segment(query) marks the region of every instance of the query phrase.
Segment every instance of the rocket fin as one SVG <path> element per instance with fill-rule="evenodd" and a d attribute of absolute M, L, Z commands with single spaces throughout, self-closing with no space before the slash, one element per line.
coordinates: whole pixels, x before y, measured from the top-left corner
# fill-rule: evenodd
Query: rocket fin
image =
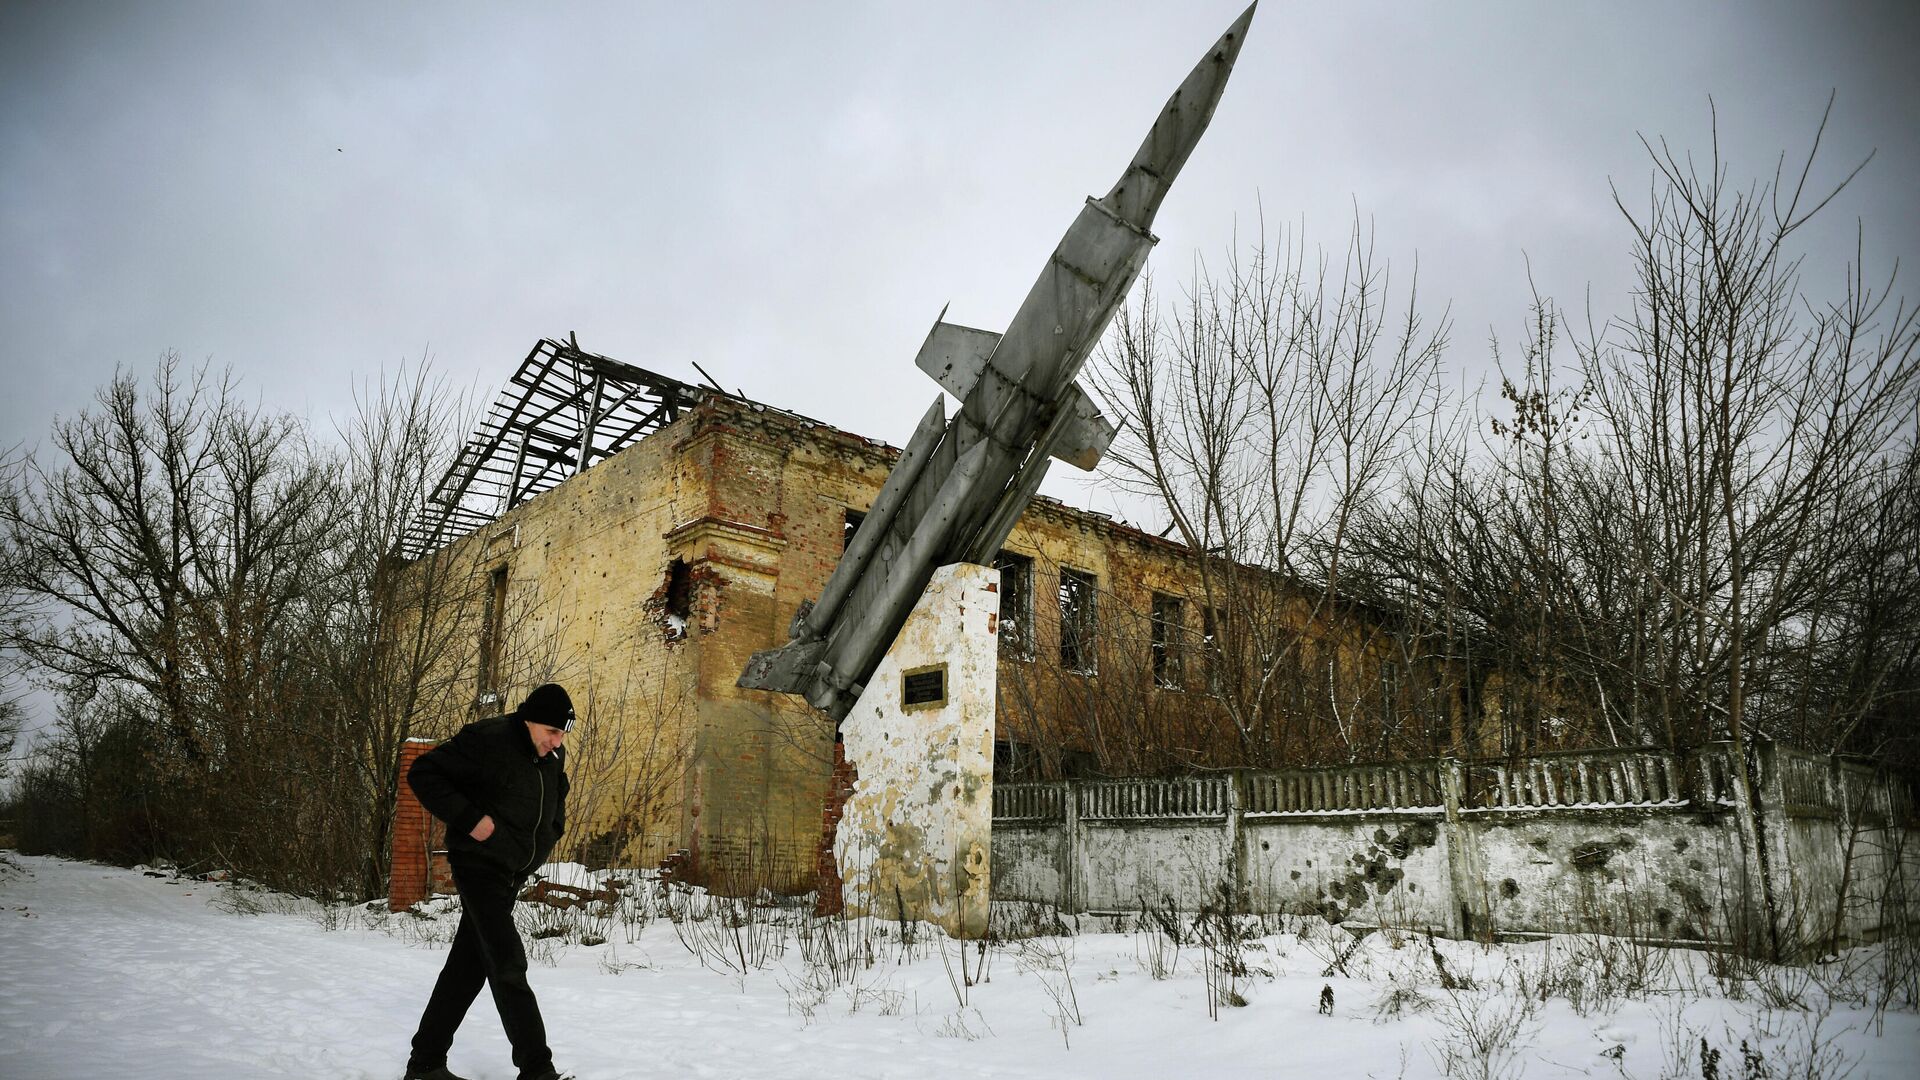
<path fill-rule="evenodd" d="M 929 375 L 957 400 L 965 401 L 1001 338 L 997 333 L 936 321 L 915 359 L 916 366 Z"/>
<path fill-rule="evenodd" d="M 1000 334 L 937 320 L 916 357 L 915 365 L 939 383 L 946 392 L 964 403 L 973 390 L 1000 340 Z M 1077 384 L 1069 387 L 1061 406 L 1071 412 L 1070 420 L 1052 456 L 1086 471 L 1092 471 L 1116 435 L 1115 429 L 1101 414 L 1089 396 Z"/>
<path fill-rule="evenodd" d="M 1085 471 L 1092 471 L 1116 436 L 1116 428 L 1102 415 L 1087 393 L 1077 383 L 1069 386 L 1061 407 L 1071 412 L 1051 456 Z"/>
<path fill-rule="evenodd" d="M 823 640 L 796 641 L 778 647 L 754 653 L 735 685 L 741 688 L 767 690 L 786 693 L 802 693 L 809 685 L 808 679 L 827 645 Z"/>

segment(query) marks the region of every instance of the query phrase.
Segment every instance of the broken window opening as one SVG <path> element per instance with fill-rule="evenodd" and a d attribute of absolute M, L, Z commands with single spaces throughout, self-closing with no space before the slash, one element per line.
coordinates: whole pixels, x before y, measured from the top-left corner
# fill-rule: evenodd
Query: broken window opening
<path fill-rule="evenodd" d="M 1061 572 L 1058 596 L 1061 616 L 1060 655 L 1063 668 L 1069 672 L 1091 675 L 1096 673 L 1097 616 L 1096 601 L 1096 578 L 1091 574 L 1064 567 Z"/>
<path fill-rule="evenodd" d="M 509 569 L 504 564 L 490 571 L 487 590 L 484 596 L 483 622 L 478 667 L 477 701 L 483 705 L 496 704 L 500 699 L 500 656 L 502 648 L 503 628 Z"/>
<path fill-rule="evenodd" d="M 994 557 L 993 565 L 1000 573 L 1000 611 L 998 623 L 999 650 L 1003 656 L 1028 661 L 1033 660 L 1032 609 L 1032 558 L 1003 550 Z"/>
<path fill-rule="evenodd" d="M 849 508 L 845 510 L 843 522 L 842 549 L 843 553 L 850 546 L 862 523 L 867 516 L 865 512 Z"/>
<path fill-rule="evenodd" d="M 1225 628 L 1225 612 L 1210 606 L 1203 606 L 1201 612 L 1203 621 L 1202 638 L 1202 659 L 1205 670 L 1207 693 L 1216 697 L 1221 695 L 1224 670 L 1224 643 L 1222 638 Z"/>
<path fill-rule="evenodd" d="M 1042 779 L 1041 760 L 1035 748 L 1026 743 L 1010 739 L 994 741 L 993 777 L 996 782 L 1010 783 Z"/>
<path fill-rule="evenodd" d="M 1164 689 L 1177 690 L 1183 688 L 1184 658 L 1181 640 L 1183 632 L 1183 604 L 1181 598 L 1156 592 L 1152 598 L 1151 623 L 1151 641 L 1152 667 L 1155 685 Z"/>
<path fill-rule="evenodd" d="M 682 638 L 686 636 L 691 614 L 691 567 L 684 559 L 676 558 L 668 566 L 666 578 L 666 593 L 663 613 L 669 633 L 673 638 Z"/>

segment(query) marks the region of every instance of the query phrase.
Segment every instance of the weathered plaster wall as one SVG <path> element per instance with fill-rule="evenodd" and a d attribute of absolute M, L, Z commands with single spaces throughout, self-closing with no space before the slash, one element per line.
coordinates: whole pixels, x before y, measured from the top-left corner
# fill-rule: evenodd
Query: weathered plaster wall
<path fill-rule="evenodd" d="M 1205 904 L 1219 904 L 1218 886 L 1226 880 L 1227 844 L 1224 821 L 1171 821 L 1091 822 L 1083 826 L 1084 899 L 1087 909 L 1098 911 L 1136 911 L 1143 907 L 1165 907 L 1169 902 L 1183 910 L 1194 910 Z"/>
<path fill-rule="evenodd" d="M 1760 912 L 1748 902 L 1754 891 L 1731 811 L 1624 810 L 1485 815 L 1475 820 L 1472 835 L 1475 857 L 1471 877 L 1485 892 L 1472 900 L 1488 912 L 1491 925 L 1507 931 L 1548 932 L 1587 931 L 1637 937 L 1724 941 L 1744 926 L 1755 926 Z"/>
<path fill-rule="evenodd" d="M 990 850 L 992 875 L 991 892 L 994 899 L 1057 903 L 1066 894 L 1065 845 L 1060 842 L 1057 826 L 1034 822 L 996 820 L 992 825 Z"/>
<path fill-rule="evenodd" d="M 841 815 L 835 846 L 845 905 L 851 913 L 927 920 L 941 925 L 958 938 L 977 938 L 986 934 L 990 885 L 994 695 L 997 658 L 998 572 L 988 567 L 960 564 L 939 568 L 842 726 L 845 757 L 857 776 Z M 939 671 L 945 692 L 936 700 L 917 704 L 906 702 L 902 682 L 908 675 Z"/>
<path fill-rule="evenodd" d="M 1313 913 L 1383 925 L 1447 928 L 1452 918 L 1447 836 L 1438 815 L 1378 813 L 1359 820 L 1353 817 L 1295 820 L 1252 816 L 1245 823 L 1246 890 L 1249 902 L 1263 910 Z"/>
<path fill-rule="evenodd" d="M 1248 910 L 1319 914 L 1332 920 L 1421 928 L 1458 936 L 1594 932 L 1648 939 L 1725 942 L 1762 950 L 1770 944 L 1760 860 L 1742 842 L 1724 745 L 1683 758 L 1650 750 L 1560 754 L 1480 765 L 1447 760 L 1160 779 L 1001 785 L 996 791 L 995 897 L 1050 902 L 1078 911 L 1127 911 L 1169 902 L 1191 910 L 1231 888 Z M 1861 767 L 1802 763 L 1797 789 L 1787 751 L 1769 747 L 1760 754 L 1760 830 L 1787 885 L 1771 916 L 1783 951 L 1817 946 L 1834 934 L 1857 941 L 1917 912 L 1897 883 L 1917 880 L 1919 838 L 1903 788 Z"/>
<path fill-rule="evenodd" d="M 1856 759 L 1828 758 L 1772 744 L 1762 755 L 1764 785 L 1762 795 L 1786 808 L 1777 846 L 1786 863 L 1784 904 L 1791 929 L 1816 936 L 1835 927 L 1843 936 L 1862 937 L 1887 924 L 1903 900 L 1908 905 L 1907 918 L 1920 914 L 1920 890 L 1900 886 L 1920 880 L 1920 837 L 1898 826 L 1915 818 L 1908 790 L 1868 762 Z"/>

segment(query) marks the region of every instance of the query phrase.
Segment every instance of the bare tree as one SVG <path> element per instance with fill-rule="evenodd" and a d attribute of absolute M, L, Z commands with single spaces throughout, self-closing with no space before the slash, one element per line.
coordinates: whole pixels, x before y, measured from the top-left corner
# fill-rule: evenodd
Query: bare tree
<path fill-rule="evenodd" d="M 12 628 L 10 644 L 59 679 L 131 682 L 151 696 L 171 738 L 190 760 L 203 760 L 210 750 L 205 722 L 216 715 L 238 722 L 256 695 L 269 689 L 272 659 L 262 651 L 283 643 L 310 585 L 332 516 L 326 469 L 312 456 L 296 421 L 249 410 L 238 402 L 229 379 L 210 381 L 206 369 L 185 373 L 172 355 L 162 359 L 149 395 L 123 372 L 98 394 L 99 410 L 54 423 L 54 442 L 61 464 L 48 469 L 29 458 L 22 478 L 0 495 L 0 527 L 17 559 L 16 586 L 36 616 Z"/>
<path fill-rule="evenodd" d="M 663 671 L 656 680 L 642 684 L 627 671 L 586 674 L 579 734 L 569 742 L 572 814 L 567 850 L 594 866 L 656 866 L 681 845 L 679 809 L 692 759 L 695 706 L 693 687 Z"/>
<path fill-rule="evenodd" d="M 1849 266 L 1840 300 L 1822 304 L 1805 295 L 1788 242 L 1846 183 L 1816 195 L 1807 188 L 1820 142 L 1817 136 L 1795 175 L 1778 168 L 1772 181 L 1732 190 L 1716 150 L 1704 172 L 1666 148 L 1652 150 L 1657 176 L 1646 212 L 1625 214 L 1635 232 L 1640 283 L 1635 311 L 1608 337 L 1585 346 L 1584 362 L 1606 430 L 1602 452 L 1622 476 L 1634 519 L 1644 523 L 1644 541 L 1630 560 L 1680 617 L 1654 647 L 1661 720 L 1680 744 L 1725 734 L 1739 746 L 1785 719 L 1794 707 L 1774 658 L 1824 636 L 1835 615 L 1836 568 L 1889 558 L 1888 549 L 1858 550 L 1861 540 L 1896 539 L 1904 527 L 1889 517 L 1885 534 L 1853 525 L 1899 476 L 1911 476 L 1911 430 L 1920 382 L 1920 314 L 1865 283 L 1862 265 Z"/>
<path fill-rule="evenodd" d="M 25 665 L 17 651 L 5 644 L 12 636 L 6 628 L 16 625 L 23 615 L 19 586 L 24 568 L 18 562 L 24 555 L 11 545 L 0 541 L 0 781 L 7 780 L 14 764 L 14 752 L 24 724 L 23 709 L 15 696 Z M 25 465 L 25 457 L 17 447 L 0 454 L 0 489 L 13 489 L 19 481 Z"/>
<path fill-rule="evenodd" d="M 1120 312 L 1094 380 L 1123 431 L 1108 461 L 1115 481 L 1164 508 L 1172 531 L 1194 554 L 1206 652 L 1217 659 L 1210 689 L 1230 724 L 1239 762 L 1259 765 L 1323 756 L 1353 758 L 1365 748 L 1359 732 L 1340 722 L 1362 668 L 1378 664 L 1371 647 L 1353 648 L 1356 612 L 1342 591 L 1354 517 L 1377 494 L 1439 406 L 1438 367 L 1447 323 L 1425 324 L 1414 287 L 1396 301 L 1387 269 L 1376 257 L 1370 233 L 1356 221 L 1343 259 L 1310 261 L 1303 243 L 1261 235 L 1245 256 L 1235 251 L 1220 276 L 1200 266 L 1182 303 L 1164 311 L 1149 279 L 1136 304 Z"/>
<path fill-rule="evenodd" d="M 97 409 L 54 425 L 54 460 L 44 467 L 30 458 L 0 497 L 0 525 L 13 584 L 29 606 L 8 628 L 8 641 L 69 695 L 54 745 L 64 749 L 38 789 L 88 800 L 99 788 L 94 747 L 137 746 L 116 759 L 116 781 L 138 789 L 143 822 L 126 844 L 90 829 L 82 855 L 149 857 L 213 860 L 277 885 L 323 896 L 374 892 L 382 885 L 398 745 L 440 686 L 433 681 L 459 632 L 438 620 L 407 617 L 457 603 L 472 587 L 464 567 L 398 573 L 397 542 L 451 453 L 454 410 L 422 371 L 366 394 L 339 455 L 314 446 L 301 422 L 241 404 L 230 380 L 167 357 L 147 389 L 123 372 L 99 392 Z"/>
<path fill-rule="evenodd" d="M 1661 717 L 1675 742 L 1688 743 L 1726 733 L 1751 806 L 1750 745 L 1792 711 L 1794 697 L 1776 660 L 1832 620 L 1833 563 L 1845 562 L 1852 531 L 1839 519 L 1888 477 L 1905 471 L 1896 442 L 1914 415 L 1920 378 L 1920 314 L 1869 285 L 1859 262 L 1849 268 L 1839 300 L 1822 303 L 1805 296 L 1789 241 L 1852 177 L 1822 192 L 1808 187 L 1819 148 L 1819 134 L 1795 171 L 1782 159 L 1772 179 L 1741 190 L 1730 186 L 1716 146 L 1704 169 L 1665 146 L 1648 146 L 1657 174 L 1644 211 L 1634 212 L 1616 198 L 1634 231 L 1639 284 L 1634 312 L 1585 349 L 1585 363 L 1607 431 L 1603 451 L 1624 476 L 1633 514 L 1650 540 L 1631 560 L 1679 617 L 1655 647 Z M 1758 829 L 1752 815 L 1742 815 L 1745 833 Z"/>
<path fill-rule="evenodd" d="M 1512 753 L 1559 745 L 1656 743 L 1681 748 L 1729 738 L 1743 762 L 1754 737 L 1788 738 L 1815 750 L 1883 751 L 1913 712 L 1920 575 L 1915 573 L 1914 460 L 1920 318 L 1885 285 L 1869 286 L 1856 260 L 1831 303 L 1807 296 L 1791 240 L 1843 185 L 1811 191 L 1818 136 L 1804 158 L 1766 182 L 1736 191 L 1716 153 L 1704 166 L 1649 142 L 1655 173 L 1644 212 L 1620 207 L 1635 240 L 1639 284 L 1631 312 L 1574 337 L 1553 302 L 1536 297 L 1520 363 L 1502 378 L 1500 414 L 1486 419 L 1487 438 L 1437 442 L 1412 460 L 1390 498 L 1371 504 L 1361 518 L 1362 569 L 1348 584 L 1436 627 L 1479 675 L 1480 706 L 1501 723 L 1499 749 Z M 1578 363 L 1570 373 L 1555 355 L 1571 339 Z"/>
<path fill-rule="evenodd" d="M 4 781 L 12 774 L 14 759 L 14 750 L 21 734 L 23 721 L 21 707 L 15 699 L 0 700 L 0 781 Z"/>
<path fill-rule="evenodd" d="M 1440 426 L 1419 452 L 1407 458 L 1397 485 L 1357 514 L 1349 589 L 1398 615 L 1406 628 L 1396 642 L 1432 650 L 1448 662 L 1430 665 L 1455 681 L 1442 704 L 1456 753 L 1521 753 L 1556 747 L 1639 743 L 1637 722 L 1621 709 L 1632 681 L 1623 665 L 1634 607 L 1645 599 L 1618 565 L 1633 522 L 1620 513 L 1620 480 L 1594 456 L 1590 442 L 1592 387 L 1581 380 L 1569 387 L 1555 357 L 1564 340 L 1564 318 L 1551 301 L 1536 296 L 1516 371 L 1503 370 L 1498 393 L 1507 409 L 1487 422 L 1479 438 L 1459 423 Z"/>
<path fill-rule="evenodd" d="M 397 755 L 404 740 L 426 732 L 426 718 L 453 715 L 465 704 L 463 693 L 471 677 L 473 609 L 485 585 L 468 564 L 442 549 L 406 563 L 399 555 L 402 539 L 427 507 L 432 489 L 453 461 L 465 419 L 463 403 L 423 362 L 356 390 L 356 413 L 339 433 L 344 452 L 338 479 L 347 513 L 329 557 L 322 622 L 308 642 L 310 659 L 325 697 L 310 738 L 340 753 L 340 769 L 355 782 L 343 789 L 339 814 L 365 817 L 362 873 L 369 892 L 384 888 L 391 822 L 398 795 Z"/>

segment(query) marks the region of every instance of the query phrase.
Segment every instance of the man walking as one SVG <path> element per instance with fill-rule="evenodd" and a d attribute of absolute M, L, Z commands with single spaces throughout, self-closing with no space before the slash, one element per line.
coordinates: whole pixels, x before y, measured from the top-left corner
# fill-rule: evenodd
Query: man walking
<path fill-rule="evenodd" d="M 560 685 L 548 683 L 535 688 L 514 713 L 474 722 L 415 761 L 406 778 L 423 807 L 446 824 L 448 859 L 463 908 L 457 932 L 413 1040 L 404 1080 L 462 1080 L 445 1067 L 455 1033 L 484 982 L 488 986 L 508 1037 L 520 1080 L 565 1080 L 555 1070 L 538 1004 L 528 983 L 526 953 L 513 921 L 513 909 L 522 884 L 548 857 L 564 829 L 566 781 L 562 746 L 575 718 L 569 695 Z"/>

